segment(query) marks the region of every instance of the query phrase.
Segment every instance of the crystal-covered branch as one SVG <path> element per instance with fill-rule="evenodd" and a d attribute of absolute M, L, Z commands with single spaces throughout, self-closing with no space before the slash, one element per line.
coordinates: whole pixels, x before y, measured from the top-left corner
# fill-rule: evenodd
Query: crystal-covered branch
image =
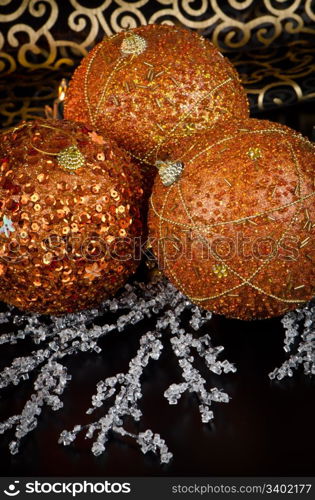
<path fill-rule="evenodd" d="M 210 336 L 206 335 L 198 339 L 193 338 L 191 334 L 183 334 L 171 338 L 171 342 L 174 354 L 177 356 L 179 364 L 182 370 L 182 375 L 185 382 L 178 384 L 173 384 L 165 391 L 164 395 L 170 404 L 177 404 L 180 398 L 184 392 L 196 393 L 199 401 L 199 409 L 201 417 L 203 423 L 207 423 L 212 420 L 214 416 L 210 408 L 212 402 L 222 402 L 227 403 L 230 397 L 224 392 L 214 387 L 208 392 L 205 386 L 206 382 L 197 369 L 193 367 L 194 358 L 192 354 L 192 348 L 195 348 L 200 357 L 204 358 L 207 366 L 209 370 L 217 374 L 232 372 L 236 371 L 235 366 L 226 360 L 223 361 L 217 360 L 218 355 L 225 349 L 221 346 L 212 348 Z"/>
<path fill-rule="evenodd" d="M 174 353 L 182 370 L 184 382 L 178 385 L 180 391 L 194 392 L 199 398 L 199 407 L 203 422 L 208 422 L 213 415 L 209 408 L 212 401 L 228 401 L 228 395 L 216 388 L 207 391 L 205 387 L 206 382 L 197 369 L 193 367 L 191 349 L 195 349 L 199 356 L 203 358 L 209 370 L 218 374 L 236 370 L 228 361 L 221 361 L 217 359 L 223 348 L 213 347 L 208 335 L 197 339 L 183 327 L 187 324 L 188 329 L 197 330 L 211 318 L 211 314 L 196 307 L 164 278 L 157 282 L 127 284 L 119 297 L 105 301 L 101 306 L 95 309 L 59 317 L 46 318 L 32 314 L 28 315 L 15 312 L 10 308 L 0 318 L 3 323 L 8 323 L 12 331 L 4 336 L 3 342 L 15 343 L 24 338 L 31 338 L 36 345 L 43 344 L 42 348 L 34 351 L 27 356 L 17 358 L 0 373 L 0 388 L 12 384 L 18 385 L 22 381 L 30 377 L 31 373 L 40 370 L 34 385 L 35 391 L 31 399 L 27 401 L 20 415 L 13 415 L 0 425 L 1 432 L 15 428 L 15 439 L 10 446 L 11 453 L 17 453 L 21 438 L 36 427 L 43 405 L 49 405 L 54 411 L 62 407 L 60 396 L 70 377 L 61 361 L 78 352 L 102 352 L 98 342 L 103 336 L 112 331 L 123 331 L 126 326 L 134 325 L 147 318 L 152 318 L 154 325 L 154 332 L 148 332 L 141 338 L 138 352 L 135 358 L 131 360 L 128 372 L 107 378 L 99 383 L 95 394 L 92 399 L 92 406 L 88 413 L 102 406 L 114 397 L 114 402 L 100 419 L 86 426 L 76 425 L 72 431 L 64 431 L 59 440 L 64 444 L 69 444 L 74 441 L 78 433 L 85 429 L 87 437 L 97 436 L 92 446 L 93 453 L 97 455 L 105 451 L 105 445 L 111 431 L 121 436 L 129 436 L 137 442 L 144 453 L 151 451 L 159 455 L 162 462 L 168 462 L 172 456 L 162 438 L 150 430 L 135 434 L 124 429 L 124 419 L 128 416 L 137 421 L 141 419 L 141 412 L 138 406 L 138 400 L 142 397 L 141 384 L 141 376 L 150 359 L 158 359 L 165 342 L 170 338 Z M 173 403 L 172 384 L 165 395 Z M 97 325 L 95 319 L 101 320 Z M 190 315 L 187 321 L 187 311 Z"/>
<path fill-rule="evenodd" d="M 93 455 L 97 456 L 104 452 L 109 433 L 113 431 L 123 436 L 129 436 L 136 440 L 144 453 L 152 450 L 155 454 L 159 453 L 161 462 L 164 463 L 168 462 L 172 456 L 169 452 L 164 440 L 162 440 L 159 434 L 155 434 L 150 430 L 136 434 L 128 432 L 124 427 L 124 423 L 125 417 L 130 416 L 136 423 L 140 420 L 142 413 L 138 406 L 138 402 L 142 397 L 141 382 L 140 380 L 144 369 L 148 364 L 151 359 L 158 360 L 160 356 L 163 346 L 157 335 L 148 332 L 140 338 L 140 347 L 135 357 L 130 362 L 127 374 L 119 373 L 115 376 L 109 377 L 97 384 L 97 392 L 92 398 L 92 407 L 87 410 L 87 414 L 91 414 L 98 408 L 102 407 L 107 400 L 115 396 L 114 402 L 105 415 L 98 420 L 86 426 L 75 426 L 72 431 L 62 431 L 59 441 L 63 444 L 67 445 L 73 442 L 80 431 L 87 429 L 86 434 L 86 438 L 93 438 L 97 432 L 97 437 L 93 443 L 92 448 Z"/>
<path fill-rule="evenodd" d="M 305 375 L 315 375 L 315 304 L 311 303 L 303 308 L 288 313 L 283 317 L 282 321 L 285 331 L 284 350 L 289 356 L 287 360 L 278 368 L 272 371 L 269 375 L 270 379 L 274 379 L 281 380 L 286 377 L 292 377 L 295 370 L 302 366 Z"/>
<path fill-rule="evenodd" d="M 14 454 L 18 453 L 21 439 L 36 428 L 38 423 L 38 418 L 42 411 L 43 406 L 46 405 L 55 411 L 60 409 L 63 405 L 59 397 L 63 392 L 68 380 L 72 377 L 67 374 L 66 368 L 62 365 L 54 361 L 50 361 L 42 368 L 34 384 L 35 391 L 25 405 L 20 415 L 15 415 L 0 424 L 0 434 L 10 429 L 15 427 L 15 440 L 11 441 L 9 447 L 11 453 Z"/>

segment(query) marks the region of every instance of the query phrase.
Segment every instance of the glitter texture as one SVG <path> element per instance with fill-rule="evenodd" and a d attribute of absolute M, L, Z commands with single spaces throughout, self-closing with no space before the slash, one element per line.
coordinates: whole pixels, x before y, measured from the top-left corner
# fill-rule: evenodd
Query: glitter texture
<path fill-rule="evenodd" d="M 230 62 L 221 55 L 214 45 L 197 34 L 181 28 L 165 25 L 147 25 L 107 38 L 93 49 L 75 72 L 68 89 L 65 107 L 65 118 L 88 122 L 117 141 L 119 145 L 146 163 L 154 165 L 152 158 L 158 152 L 161 145 L 166 145 L 170 138 L 190 134 L 194 131 L 212 126 L 218 119 L 230 115 L 240 118 L 248 118 L 248 105 L 246 95 L 240 83 L 237 73 Z M 156 170 L 147 171 L 146 179 L 153 176 Z"/>
<path fill-rule="evenodd" d="M 19 308 L 38 312 L 59 314 L 90 307 L 116 292 L 138 267 L 134 259 L 136 242 L 141 233 L 142 226 L 139 211 L 142 196 L 141 177 L 139 170 L 125 153 L 120 150 L 113 141 L 101 137 L 82 125 L 65 121 L 39 120 L 23 124 L 1 135 L 0 160 L 1 178 L 0 191 L 2 227 L 0 231 L 0 257 L 2 269 L 0 280 L 0 299 Z M 111 250 L 119 237 L 119 257 Z"/>
<path fill-rule="evenodd" d="M 157 176 L 151 200 L 149 227 L 153 248 L 161 267 L 172 282 L 194 302 L 202 307 L 227 316 L 243 319 L 265 318 L 279 315 L 308 301 L 314 296 L 314 254 L 315 200 L 314 181 L 315 147 L 307 139 L 285 126 L 261 120 L 248 119 L 243 121 L 226 121 L 208 131 L 198 133 L 191 138 L 174 139 L 171 150 L 161 152 L 162 161 L 182 161 L 184 168 L 180 178 L 167 189 Z"/>

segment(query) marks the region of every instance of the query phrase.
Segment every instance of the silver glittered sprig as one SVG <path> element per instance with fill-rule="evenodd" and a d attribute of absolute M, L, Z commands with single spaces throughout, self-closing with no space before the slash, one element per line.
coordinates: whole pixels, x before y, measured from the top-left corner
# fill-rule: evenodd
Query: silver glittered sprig
<path fill-rule="evenodd" d="M 202 377 L 197 369 L 192 366 L 195 359 L 191 352 L 193 347 L 200 357 L 204 358 L 207 366 L 210 371 L 217 374 L 235 372 L 236 370 L 235 366 L 226 360 L 222 361 L 217 359 L 223 350 L 223 346 L 213 347 L 209 335 L 198 338 L 194 338 L 191 334 L 183 334 L 173 337 L 171 341 L 174 354 L 178 357 L 179 366 L 181 366 L 184 382 L 177 384 L 173 384 L 165 391 L 164 395 L 170 404 L 177 404 L 182 394 L 186 392 L 193 393 L 198 397 L 199 403 L 199 409 L 202 422 L 207 423 L 211 421 L 214 417 L 213 411 L 209 409 L 213 402 L 218 402 L 227 403 L 230 397 L 224 392 L 215 387 L 209 390 L 206 389 L 206 380 Z"/>
<path fill-rule="evenodd" d="M 150 361 L 158 360 L 165 343 L 170 340 L 175 355 L 182 370 L 184 382 L 181 386 L 181 394 L 194 392 L 198 396 L 200 413 L 204 422 L 209 421 L 210 412 L 209 407 L 212 401 L 228 401 L 227 395 L 216 388 L 206 390 L 205 381 L 196 369 L 192 367 L 190 349 L 194 349 L 204 361 L 209 370 L 215 373 L 235 371 L 233 365 L 217 359 L 223 348 L 212 347 L 208 335 L 197 340 L 181 325 L 185 323 L 184 316 L 188 311 L 190 315 L 187 327 L 196 331 L 211 318 L 211 314 L 196 307 L 164 278 L 157 282 L 127 284 L 119 297 L 107 300 L 99 308 L 59 317 L 52 316 L 48 319 L 34 314 L 21 314 L 10 308 L 0 318 L 9 331 L 0 338 L 2 343 L 16 343 L 25 339 L 30 339 L 41 348 L 33 351 L 27 356 L 17 358 L 0 373 L 0 388 L 18 384 L 30 377 L 31 373 L 38 370 L 39 374 L 34 384 L 34 393 L 26 403 L 20 415 L 13 415 L 0 425 L 1 433 L 15 428 L 15 435 L 10 445 L 10 450 L 13 454 L 18 452 L 21 439 L 36 428 L 38 419 L 45 405 L 56 411 L 62 407 L 61 395 L 71 377 L 68 373 L 63 360 L 79 352 L 89 352 L 100 353 L 99 340 L 111 331 L 123 331 L 128 325 L 134 325 L 147 318 L 155 319 L 154 331 L 141 336 L 139 349 L 135 358 L 130 361 L 128 372 L 111 377 L 99 382 L 88 413 L 111 401 L 111 405 L 100 419 L 86 426 L 76 425 L 72 431 L 63 431 L 60 437 L 61 444 L 69 445 L 74 441 L 78 433 L 85 429 L 87 438 L 97 436 L 92 445 L 92 452 L 97 456 L 106 449 L 106 443 L 112 433 L 133 438 L 139 445 L 143 453 L 150 451 L 159 455 L 161 462 L 167 463 L 172 457 L 165 442 L 160 436 L 149 429 L 134 435 L 124 428 L 124 419 L 128 416 L 139 422 L 142 416 L 138 403 L 142 397 L 141 380 L 144 369 Z M 100 325 L 96 324 L 96 320 L 111 312 L 112 322 Z M 170 402 L 168 396 L 172 392 L 171 385 L 165 395 Z"/>
<path fill-rule="evenodd" d="M 76 425 L 72 431 L 63 431 L 60 436 L 59 442 L 65 445 L 71 444 L 76 438 L 79 433 L 84 430 L 86 433 L 86 437 L 91 439 L 97 436 L 92 445 L 92 452 L 96 457 L 105 451 L 110 432 L 116 433 L 122 436 L 128 436 L 133 438 L 139 445 L 144 453 L 151 451 L 160 456 L 161 463 L 167 463 L 172 457 L 165 442 L 159 434 L 155 434 L 149 429 L 145 431 L 135 434 L 128 431 L 124 428 L 124 419 L 128 416 L 132 418 L 135 422 L 139 422 L 142 416 L 142 413 L 138 406 L 138 402 L 142 398 L 141 379 L 144 369 L 148 364 L 151 359 L 158 360 L 163 347 L 162 342 L 158 339 L 159 335 L 148 332 L 140 338 L 140 346 L 136 356 L 129 362 L 129 371 L 125 374 L 119 373 L 98 383 L 96 393 L 92 398 L 92 406 L 87 410 L 86 414 L 92 414 L 96 409 L 101 407 L 109 400 L 114 399 L 114 401 L 107 411 L 105 415 L 98 420 L 84 426 Z"/>
<path fill-rule="evenodd" d="M 0 388 L 19 384 L 28 379 L 33 372 L 38 373 L 33 385 L 34 391 L 19 415 L 13 415 L 0 424 L 0 433 L 14 430 L 14 437 L 9 446 L 12 454 L 18 453 L 21 439 L 35 429 L 44 406 L 56 411 L 62 408 L 62 395 L 71 378 L 64 363 L 66 359 L 81 351 L 98 354 L 102 350 L 99 344 L 100 339 L 110 332 L 122 332 L 128 325 L 136 325 L 142 320 L 150 318 L 154 324 L 153 331 L 142 336 L 137 354 L 130 362 L 128 371 L 100 381 L 97 385 L 88 414 L 93 413 L 96 408 L 105 412 L 99 419 L 85 426 L 77 425 L 70 431 L 64 430 L 59 441 L 65 445 L 72 444 L 79 432 L 85 430 L 87 438 L 93 439 L 92 451 L 96 456 L 105 451 L 107 442 L 112 433 L 134 439 L 144 454 L 150 451 L 159 456 L 161 462 L 167 463 L 173 457 L 162 437 L 149 429 L 136 434 L 128 431 L 124 427 L 126 417 L 131 418 L 140 425 L 142 414 L 138 404 L 142 396 L 141 382 L 143 371 L 150 362 L 158 361 L 165 344 L 169 342 L 181 370 L 182 382 L 169 385 L 164 394 L 170 404 L 176 404 L 184 393 L 192 393 L 197 397 L 202 422 L 207 423 L 213 419 L 212 402 L 229 402 L 229 396 L 223 391 L 215 387 L 207 388 L 207 382 L 194 365 L 196 357 L 201 358 L 209 372 L 219 375 L 236 371 L 235 366 L 226 360 L 220 360 L 223 346 L 213 346 L 209 335 L 195 336 L 191 331 L 198 331 L 213 315 L 194 305 L 164 278 L 157 282 L 127 284 L 120 296 L 106 301 L 97 308 L 60 317 L 52 316 L 48 319 L 34 314 L 23 314 L 8 306 L 6 312 L 0 314 L 0 324 L 4 324 L 7 333 L 0 335 L 0 343 L 15 344 L 26 339 L 32 340 L 36 348 L 29 355 L 16 358 L 0 374 Z M 284 349 L 290 355 L 283 365 L 272 372 L 269 377 L 280 379 L 294 374 L 294 370 L 302 366 L 306 375 L 314 374 L 315 348 L 315 307 L 313 303 L 305 307 L 286 314 L 282 321 L 285 331 Z M 112 318 L 110 322 L 99 325 L 96 320 L 105 316 Z"/>
<path fill-rule="evenodd" d="M 283 349 L 287 353 L 288 357 L 281 366 L 273 370 L 269 375 L 270 379 L 282 380 L 286 377 L 292 377 L 298 368 L 302 368 L 305 375 L 315 375 L 315 304 L 311 302 L 304 307 L 287 313 L 281 320 L 285 330 L 284 344 Z"/>
<path fill-rule="evenodd" d="M 0 424 L 0 435 L 10 429 L 15 428 L 15 439 L 10 442 L 9 447 L 11 453 L 14 454 L 18 453 L 21 439 L 36 428 L 38 423 L 38 419 L 45 405 L 56 411 L 64 406 L 59 396 L 62 394 L 68 381 L 72 377 L 68 375 L 65 367 L 57 362 L 51 361 L 43 366 L 34 384 L 35 391 L 25 405 L 20 415 L 16 415 L 12 416 Z"/>

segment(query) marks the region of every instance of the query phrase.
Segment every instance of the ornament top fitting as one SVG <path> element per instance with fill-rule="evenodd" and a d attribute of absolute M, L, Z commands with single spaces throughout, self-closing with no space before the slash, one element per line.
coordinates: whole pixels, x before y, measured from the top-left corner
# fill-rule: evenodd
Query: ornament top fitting
<path fill-rule="evenodd" d="M 155 165 L 158 169 L 161 180 L 164 186 L 170 186 L 179 179 L 181 175 L 184 168 L 184 164 L 179 161 L 164 161 L 158 160 L 160 161 L 156 161 Z"/>
<path fill-rule="evenodd" d="M 147 46 L 147 44 L 146 40 L 142 37 L 136 34 L 131 33 L 127 33 L 121 45 L 121 50 L 122 54 L 127 55 L 132 54 L 139 55 L 143 52 L 144 52 Z"/>
<path fill-rule="evenodd" d="M 58 165 L 66 169 L 71 170 L 76 170 L 84 166 L 85 162 L 85 157 L 81 152 L 76 145 L 72 145 L 67 147 L 61 151 L 58 155 Z"/>

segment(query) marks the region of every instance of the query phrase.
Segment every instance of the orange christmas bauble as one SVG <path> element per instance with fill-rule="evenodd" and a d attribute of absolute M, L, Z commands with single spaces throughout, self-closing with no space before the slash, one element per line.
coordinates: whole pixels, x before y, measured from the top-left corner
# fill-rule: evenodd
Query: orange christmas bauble
<path fill-rule="evenodd" d="M 138 266 L 133 255 L 141 232 L 139 209 L 142 191 L 140 174 L 137 168 L 115 143 L 83 125 L 61 120 L 39 120 L 32 122 L 25 122 L 14 129 L 1 134 L 0 156 L 0 299 L 19 308 L 42 313 L 60 314 L 90 307 L 116 292 Z"/>
<path fill-rule="evenodd" d="M 167 152 L 162 153 L 158 163 L 160 174 L 156 179 L 151 200 L 149 219 L 149 230 L 153 248 L 161 268 L 173 283 L 196 304 L 229 317 L 244 319 L 267 318 L 280 315 L 299 306 L 313 297 L 315 284 L 314 261 L 315 194 L 314 185 L 315 147 L 305 138 L 288 127 L 262 120 L 249 119 L 241 121 L 224 121 L 209 131 L 197 133 L 193 138 L 175 139 Z"/>
<path fill-rule="evenodd" d="M 242 87 L 237 73 L 229 61 L 208 41 L 197 34 L 181 28 L 165 25 L 149 25 L 122 32 L 104 40 L 95 47 L 83 61 L 74 74 L 68 90 L 65 106 L 65 114 L 66 118 L 90 123 L 99 130 L 106 133 L 120 145 L 145 163 L 151 163 L 151 159 L 161 146 L 167 144 L 170 138 L 183 135 L 202 128 L 211 126 L 219 119 L 227 115 L 242 118 L 248 117 L 248 106 L 245 92 Z"/>

